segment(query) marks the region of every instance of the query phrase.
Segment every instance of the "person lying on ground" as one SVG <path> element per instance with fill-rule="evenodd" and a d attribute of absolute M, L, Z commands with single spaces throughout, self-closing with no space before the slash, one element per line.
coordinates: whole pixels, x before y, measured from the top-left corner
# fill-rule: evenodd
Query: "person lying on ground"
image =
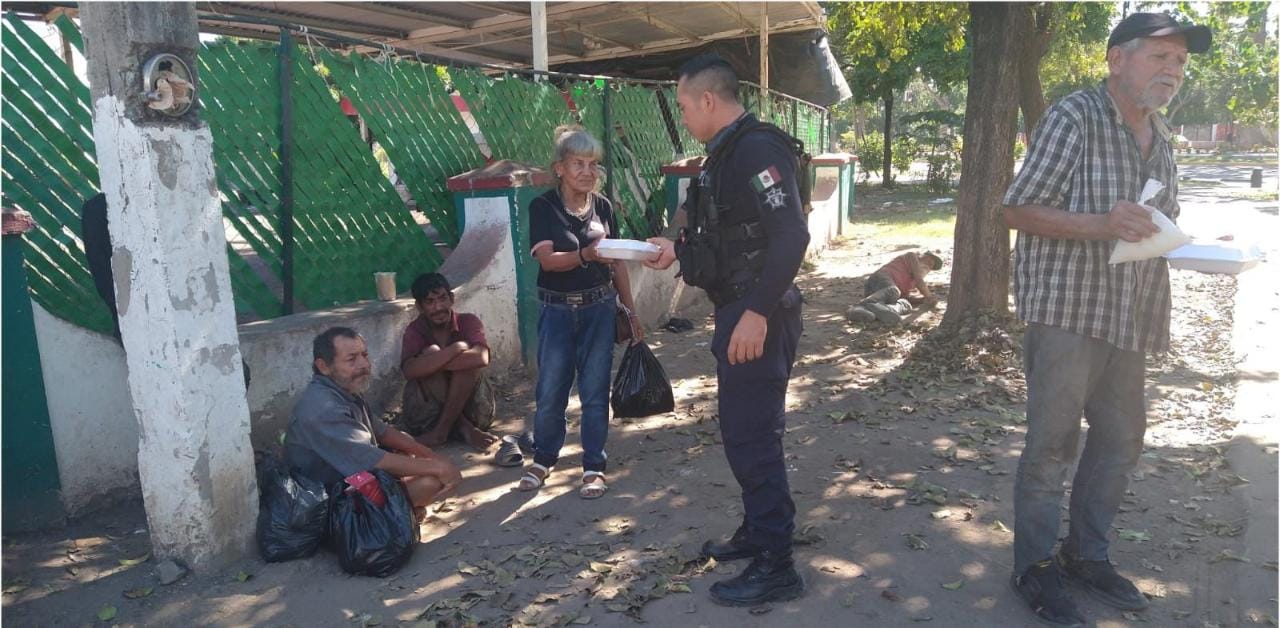
<path fill-rule="evenodd" d="M 426 273 L 416 278 L 411 289 L 419 316 L 406 327 L 402 338 L 401 370 L 405 378 L 402 413 L 396 424 L 419 442 L 429 447 L 443 444 L 451 435 L 464 441 L 476 450 L 485 451 L 499 440 L 488 431 L 493 424 L 496 412 L 496 398 L 487 374 L 490 355 L 483 324 L 474 314 L 453 311 L 454 297 L 449 281 L 440 273 Z"/>
<path fill-rule="evenodd" d="M 425 505 L 452 494 L 461 480 L 460 473 L 451 461 L 399 430 L 372 416 L 362 395 L 371 384 L 371 365 L 364 339 L 353 328 L 333 327 L 318 335 L 313 342 L 313 378 L 295 405 L 285 438 L 285 460 L 292 470 L 332 487 L 355 473 L 380 468 L 403 482 L 419 517 L 425 512 Z"/>
<path fill-rule="evenodd" d="M 908 252 L 896 257 L 873 273 L 865 283 L 863 300 L 849 310 L 846 316 L 852 321 L 865 323 L 877 320 L 887 324 L 901 324 L 902 317 L 916 306 L 933 307 L 938 301 L 931 292 L 925 280 L 928 272 L 942 268 L 942 260 L 937 254 L 930 252 L 919 254 Z M 919 291 L 919 296 L 912 295 L 912 291 Z"/>

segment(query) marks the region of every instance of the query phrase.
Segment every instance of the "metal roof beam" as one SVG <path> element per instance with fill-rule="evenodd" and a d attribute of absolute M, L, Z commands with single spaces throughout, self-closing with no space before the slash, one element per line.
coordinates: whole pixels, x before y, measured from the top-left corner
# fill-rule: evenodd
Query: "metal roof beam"
<path fill-rule="evenodd" d="M 806 10 L 818 25 L 825 28 L 825 19 L 822 10 L 816 2 L 812 0 L 805 0 L 801 3 Z"/>
<path fill-rule="evenodd" d="M 516 68 L 529 66 L 525 60 L 489 54 L 481 54 L 462 51 L 458 51 L 429 44 L 407 45 L 399 43 L 400 47 L 412 49 L 427 55 L 454 60 L 465 63 L 496 65 Z M 355 46 L 356 51 L 365 54 L 379 53 L 381 49 L 375 47 L 361 46 Z"/>
<path fill-rule="evenodd" d="M 363 2 L 345 2 L 341 4 L 344 8 L 358 10 L 385 16 L 403 17 L 409 19 L 427 21 L 447 26 L 464 28 L 469 22 L 465 20 L 442 15 L 429 11 L 410 7 L 409 3 Z"/>
<path fill-rule="evenodd" d="M 434 26 L 409 32 L 404 37 L 405 43 L 432 43 L 470 37 L 476 35 L 521 29 L 526 30 L 531 28 L 531 18 L 527 15 L 501 15 L 476 20 L 464 28 L 441 26 Z M 604 2 L 567 2 L 547 9 L 548 20 L 573 15 L 579 16 L 616 10 L 612 3 Z"/>
<path fill-rule="evenodd" d="M 509 2 L 461 2 L 462 5 L 498 14 L 504 13 L 529 16 L 531 13 L 525 3 Z"/>
<path fill-rule="evenodd" d="M 592 61 L 607 59 L 620 58 L 688 48 L 689 44 L 681 39 L 671 39 L 642 45 L 638 49 L 630 51 L 621 51 L 614 49 L 603 49 L 586 53 L 581 60 Z M 770 33 L 775 34 L 809 29 L 814 27 L 810 18 L 805 18 L 771 24 Z M 733 30 L 719 32 L 706 36 L 707 42 L 717 39 L 740 37 L 754 34 L 757 29 L 738 28 Z M 553 56 L 550 61 L 551 65 L 570 61 Z"/>
<path fill-rule="evenodd" d="M 654 16 L 648 8 L 640 9 L 632 7 L 628 7 L 626 3 L 621 3 L 619 8 L 625 12 L 635 16 L 653 26 L 668 33 L 678 35 L 690 42 L 699 42 L 703 40 L 703 36 L 699 35 L 670 22 Z"/>
<path fill-rule="evenodd" d="M 734 18 L 742 25 L 744 31 L 754 31 L 757 27 L 746 19 L 739 7 L 740 5 L 730 2 L 721 1 L 716 3 L 725 13 Z"/>
<path fill-rule="evenodd" d="M 314 17 L 301 13 L 284 10 L 266 10 L 254 5 L 238 3 L 198 2 L 196 6 L 199 10 L 211 13 L 240 15 L 284 21 L 290 23 L 329 30 L 344 34 L 371 36 L 389 38 L 402 38 L 406 36 L 406 32 L 355 21 Z M 290 6 L 286 4 L 276 6 Z"/>

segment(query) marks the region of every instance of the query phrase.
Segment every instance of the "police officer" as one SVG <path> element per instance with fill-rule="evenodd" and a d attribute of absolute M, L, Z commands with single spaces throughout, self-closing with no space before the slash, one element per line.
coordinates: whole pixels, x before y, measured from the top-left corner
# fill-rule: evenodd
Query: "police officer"
<path fill-rule="evenodd" d="M 741 574 L 710 587 L 714 602 L 742 607 L 801 596 L 805 583 L 794 567 L 791 550 L 795 508 L 787 481 L 783 448 L 785 394 L 802 328 L 799 290 L 793 284 L 809 240 L 797 175 L 799 170 L 795 141 L 774 127 L 760 123 L 738 100 L 738 80 L 732 68 L 720 57 L 706 54 L 690 60 L 680 70 L 676 96 L 683 123 L 694 137 L 707 145 L 708 157 L 684 207 L 688 223 L 676 242 L 661 237 L 648 240 L 662 248 L 659 258 L 645 264 L 658 270 L 670 267 L 678 258 L 685 283 L 706 289 L 715 306 L 715 328 L 711 349 L 717 361 L 719 419 L 726 456 L 742 492 L 744 519 L 730 539 L 704 543 L 703 554 L 721 560 L 754 559 Z"/>

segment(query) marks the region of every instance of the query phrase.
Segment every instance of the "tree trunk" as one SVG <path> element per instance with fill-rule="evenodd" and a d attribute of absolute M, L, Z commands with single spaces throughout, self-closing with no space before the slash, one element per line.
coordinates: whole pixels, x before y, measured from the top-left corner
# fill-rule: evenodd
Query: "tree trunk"
<path fill-rule="evenodd" d="M 883 160 L 882 167 L 883 171 L 882 186 L 886 188 L 892 187 L 893 183 L 891 174 L 892 170 L 892 140 L 891 136 L 893 103 L 894 98 L 892 90 L 889 90 L 883 99 L 884 107 Z"/>
<path fill-rule="evenodd" d="M 1007 316 L 1009 293 L 1009 233 L 1002 218 L 1002 198 L 1013 175 L 1013 145 L 1017 130 L 1018 92 L 1018 68 L 1008 60 L 1025 59 L 1030 24 L 1029 15 L 1024 6 L 1013 3 L 972 2 L 970 27 L 972 52 L 963 136 L 962 169 L 958 195 L 951 284 L 943 327 L 955 329 L 962 322 L 984 312 Z"/>
<path fill-rule="evenodd" d="M 1053 36 L 1052 27 L 1055 8 L 1052 3 L 1043 3 L 1034 6 L 1029 4 L 1018 5 L 1018 9 L 1026 13 L 1021 19 L 1027 20 L 1028 25 L 1033 28 L 1028 37 L 1027 49 L 1018 66 L 1019 78 L 1019 98 L 1024 124 L 1024 131 L 1028 141 L 1046 108 L 1041 80 L 1039 76 L 1039 64 L 1047 53 Z"/>
<path fill-rule="evenodd" d="M 1023 129 L 1028 141 L 1046 108 L 1041 80 L 1039 76 L 1039 58 L 1025 58 L 1018 64 L 1018 92 L 1024 125 Z"/>

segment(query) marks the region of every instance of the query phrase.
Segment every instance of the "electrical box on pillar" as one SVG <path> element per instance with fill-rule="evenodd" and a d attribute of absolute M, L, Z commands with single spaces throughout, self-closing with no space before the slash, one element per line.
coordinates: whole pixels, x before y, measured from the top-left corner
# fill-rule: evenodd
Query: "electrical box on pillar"
<path fill-rule="evenodd" d="M 188 111 L 194 101 L 196 89 L 194 76 L 185 62 L 177 56 L 169 53 L 161 53 L 152 57 L 143 65 L 142 72 L 144 98 L 149 108 L 172 117 L 180 117 Z"/>

